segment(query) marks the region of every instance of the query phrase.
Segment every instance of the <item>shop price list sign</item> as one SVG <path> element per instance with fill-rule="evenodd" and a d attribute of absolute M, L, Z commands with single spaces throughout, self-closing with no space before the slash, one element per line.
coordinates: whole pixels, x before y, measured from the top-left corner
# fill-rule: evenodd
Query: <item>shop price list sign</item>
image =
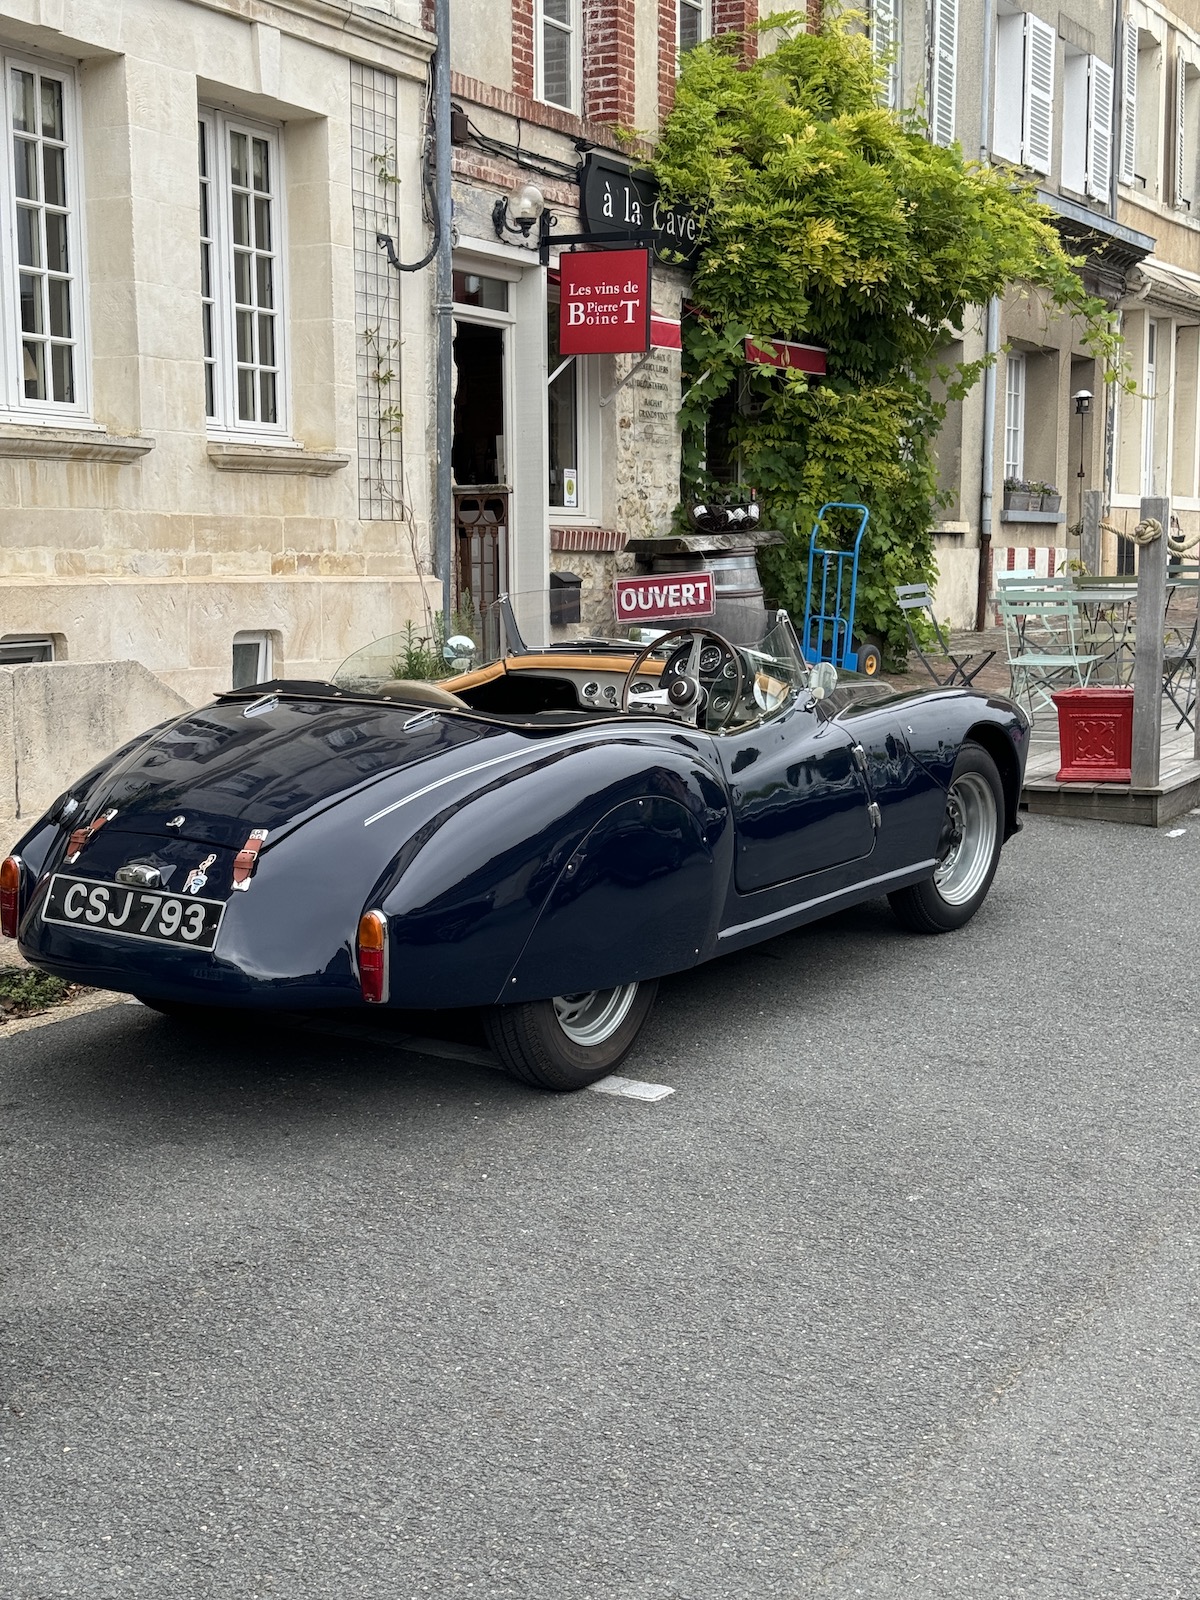
<path fill-rule="evenodd" d="M 559 259 L 560 283 L 560 351 L 564 355 L 647 352 L 650 347 L 651 270 L 648 249 L 564 253 Z"/>

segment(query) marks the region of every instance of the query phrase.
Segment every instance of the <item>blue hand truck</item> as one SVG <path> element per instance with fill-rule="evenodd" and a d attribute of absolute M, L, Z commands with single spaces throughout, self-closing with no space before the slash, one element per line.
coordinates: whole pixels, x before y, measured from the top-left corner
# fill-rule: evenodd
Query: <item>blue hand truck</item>
<path fill-rule="evenodd" d="M 869 509 L 860 503 L 828 502 L 820 506 L 810 537 L 806 601 L 801 643 L 804 655 L 811 666 L 826 660 L 841 670 L 875 676 L 882 670 L 882 652 L 876 642 L 856 638 L 854 630 L 860 546 L 869 520 Z M 817 541 L 826 512 L 842 510 L 861 513 L 853 545 L 848 549 L 820 546 Z"/>

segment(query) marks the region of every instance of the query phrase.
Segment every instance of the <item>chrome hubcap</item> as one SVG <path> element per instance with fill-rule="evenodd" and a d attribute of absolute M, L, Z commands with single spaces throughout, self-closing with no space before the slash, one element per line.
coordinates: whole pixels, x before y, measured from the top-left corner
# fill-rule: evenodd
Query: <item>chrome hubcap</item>
<path fill-rule="evenodd" d="M 995 851 L 998 823 L 996 802 L 991 786 L 978 773 L 968 773 L 953 782 L 948 793 L 946 818 L 941 843 L 943 852 L 934 876 L 934 882 L 943 900 L 952 905 L 960 905 L 970 900 L 984 884 Z"/>
<path fill-rule="evenodd" d="M 617 988 L 577 993 L 555 997 L 553 1003 L 558 1023 L 564 1035 L 573 1043 L 585 1049 L 605 1043 L 619 1028 L 628 1014 L 638 990 L 638 983 L 632 983 Z"/>

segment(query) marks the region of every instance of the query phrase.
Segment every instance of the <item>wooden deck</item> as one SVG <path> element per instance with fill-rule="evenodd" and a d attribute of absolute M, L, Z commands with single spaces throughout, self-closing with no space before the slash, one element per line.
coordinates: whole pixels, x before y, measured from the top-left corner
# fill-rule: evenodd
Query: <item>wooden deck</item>
<path fill-rule="evenodd" d="M 1158 827 L 1200 806 L 1200 760 L 1194 759 L 1194 736 L 1190 728 L 1175 729 L 1178 713 L 1168 705 L 1163 717 L 1159 785 L 1143 790 L 1130 784 L 1058 782 L 1056 776 L 1061 764 L 1056 723 L 1043 716 L 1035 723 L 1022 798 L 1022 807 L 1036 813 Z"/>

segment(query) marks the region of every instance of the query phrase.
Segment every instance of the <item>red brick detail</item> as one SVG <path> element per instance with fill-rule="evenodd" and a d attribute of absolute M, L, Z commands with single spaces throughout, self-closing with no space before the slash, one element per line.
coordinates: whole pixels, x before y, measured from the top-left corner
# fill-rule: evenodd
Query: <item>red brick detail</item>
<path fill-rule="evenodd" d="M 421 7 L 421 25 L 427 32 L 435 32 L 435 9 L 434 0 L 422 0 Z"/>
<path fill-rule="evenodd" d="M 452 73 L 452 92 L 455 98 L 490 109 L 534 125 L 586 140 L 602 147 L 637 154 L 650 154 L 651 146 L 644 140 L 615 140 L 612 125 L 588 120 L 549 105 L 505 91 L 460 73 Z"/>
<path fill-rule="evenodd" d="M 625 549 L 626 534 L 618 530 L 591 528 L 561 528 L 550 527 L 550 551 L 564 551 L 602 553 L 615 553 Z"/>
<path fill-rule="evenodd" d="M 504 159 L 466 147 L 455 147 L 452 153 L 452 173 L 454 177 L 495 187 L 501 194 L 509 193 L 517 186 L 530 180 L 531 173 Z M 547 179 L 539 175 L 533 178 L 550 206 L 574 209 L 579 205 L 579 190 L 574 184 Z"/>
<path fill-rule="evenodd" d="M 677 66 L 678 36 L 677 10 L 678 0 L 658 0 L 658 69 L 657 76 L 660 125 L 669 115 L 674 105 Z"/>
<path fill-rule="evenodd" d="M 712 22 L 714 35 L 734 33 L 740 36 L 740 52 L 743 60 L 752 60 L 758 54 L 758 36 L 754 30 L 759 18 L 759 8 L 756 0 L 712 0 Z"/>
<path fill-rule="evenodd" d="M 635 40 L 635 0 L 584 0 L 584 31 L 583 68 L 585 114 L 594 121 L 632 128 L 636 121 Z"/>
<path fill-rule="evenodd" d="M 534 55 L 535 0 L 512 0 L 512 79 L 514 95 L 529 100 L 533 100 L 535 78 Z"/>
<path fill-rule="evenodd" d="M 820 32 L 823 20 L 823 0 L 807 0 L 807 9 L 808 31 L 815 34 Z"/>

